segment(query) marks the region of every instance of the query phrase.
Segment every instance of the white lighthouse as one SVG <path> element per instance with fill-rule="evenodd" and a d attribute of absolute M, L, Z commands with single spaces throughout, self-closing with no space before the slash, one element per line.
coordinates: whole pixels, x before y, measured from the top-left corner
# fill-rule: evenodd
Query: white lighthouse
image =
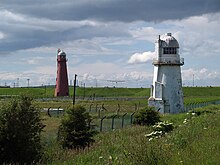
<path fill-rule="evenodd" d="M 171 33 L 167 33 L 167 34 L 160 36 L 159 37 L 155 44 L 155 47 L 156 59 L 153 60 L 154 70 L 153 80 L 153 84 L 151 87 L 151 96 L 148 101 L 148 106 L 153 106 L 157 109 L 156 110 L 162 113 L 179 113 L 184 111 L 183 96 L 182 87 L 181 68 L 180 68 L 184 63 L 184 59 L 180 58 L 179 51 L 179 45 L 177 40 L 173 37 Z"/>

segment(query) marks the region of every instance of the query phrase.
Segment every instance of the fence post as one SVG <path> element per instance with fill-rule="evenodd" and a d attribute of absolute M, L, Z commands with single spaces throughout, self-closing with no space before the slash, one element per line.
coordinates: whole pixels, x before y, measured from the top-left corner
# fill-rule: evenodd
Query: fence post
<path fill-rule="evenodd" d="M 128 113 L 126 113 L 122 115 L 122 129 L 124 126 L 124 116 Z"/>
<path fill-rule="evenodd" d="M 101 107 L 98 111 L 98 118 L 100 118 L 101 114 L 100 116 L 101 112 Z"/>
<path fill-rule="evenodd" d="M 98 104 L 96 104 L 96 111 L 97 113 Z"/>
<path fill-rule="evenodd" d="M 118 104 L 117 114 L 119 117 L 120 108 L 120 104 Z"/>
<path fill-rule="evenodd" d="M 113 115 L 112 118 L 112 126 L 111 127 L 113 131 L 114 128 L 114 120 L 117 115 Z"/>
<path fill-rule="evenodd" d="M 107 110 L 104 106 L 104 102 L 102 105 L 102 110 L 108 111 Z"/>
<path fill-rule="evenodd" d="M 91 107 L 93 104 L 94 103 L 90 104 L 89 108 L 89 112 L 91 112 Z"/>
<path fill-rule="evenodd" d="M 135 112 L 137 109 L 137 104 L 135 102 Z"/>
<path fill-rule="evenodd" d="M 130 117 L 130 122 L 132 126 L 133 119 L 133 115 L 136 113 L 134 112 L 133 112 Z"/>
<path fill-rule="evenodd" d="M 194 109 L 193 108 L 193 103 L 191 103 L 190 106 L 190 110 Z"/>
<path fill-rule="evenodd" d="M 102 119 L 101 117 L 100 130 L 101 133 L 102 131 L 103 121 L 106 117 L 105 115 Z"/>
<path fill-rule="evenodd" d="M 47 113 L 50 118 L 51 116 L 51 115 L 49 111 L 50 111 L 51 107 L 49 107 Z"/>
<path fill-rule="evenodd" d="M 91 130 L 91 124 L 92 120 L 91 118 L 88 122 L 88 125 Z"/>
<path fill-rule="evenodd" d="M 59 115 L 60 111 L 58 110 L 62 107 L 60 105 L 57 110 L 57 115 Z"/>

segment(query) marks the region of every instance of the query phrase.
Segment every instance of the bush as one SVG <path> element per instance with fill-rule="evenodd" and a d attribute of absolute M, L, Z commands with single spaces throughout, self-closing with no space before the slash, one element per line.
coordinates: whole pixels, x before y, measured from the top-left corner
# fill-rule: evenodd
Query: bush
<path fill-rule="evenodd" d="M 134 116 L 135 117 L 134 124 L 143 125 L 154 125 L 158 122 L 160 121 L 160 117 L 159 112 L 155 111 L 153 107 L 147 107 L 147 108 L 139 110 Z"/>
<path fill-rule="evenodd" d="M 58 140 L 61 144 L 63 148 L 74 149 L 84 148 L 94 141 L 93 137 L 96 132 L 95 131 L 91 129 L 90 123 L 91 121 L 91 117 L 84 107 L 83 107 L 79 105 L 75 105 L 74 107 L 68 110 L 66 115 L 63 119 L 59 128 L 58 135 Z"/>
<path fill-rule="evenodd" d="M 40 134 L 44 126 L 41 122 L 39 110 L 36 107 L 32 105 L 32 99 L 23 95 L 20 99 L 16 100 L 12 100 L 8 105 L 4 105 L 1 109 L 0 116 L 0 164 L 6 163 L 21 164 L 30 164 L 35 162 L 39 160 L 42 154 L 42 147 L 40 141 Z"/>

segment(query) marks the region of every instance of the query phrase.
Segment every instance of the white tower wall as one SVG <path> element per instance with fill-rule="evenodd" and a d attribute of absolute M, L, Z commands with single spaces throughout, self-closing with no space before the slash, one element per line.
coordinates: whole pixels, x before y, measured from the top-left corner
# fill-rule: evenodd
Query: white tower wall
<path fill-rule="evenodd" d="M 171 36 L 171 32 L 167 34 L 158 39 L 155 45 L 155 51 L 157 56 L 156 59 L 155 58 L 153 62 L 154 68 L 154 72 L 153 83 L 151 91 L 151 96 L 148 101 L 149 105 L 150 106 L 154 106 L 159 112 L 164 113 L 176 113 L 183 112 L 184 110 L 183 98 L 182 85 L 181 70 L 180 66 L 184 64 L 183 59 L 180 59 L 179 52 L 179 45 L 175 38 Z"/>

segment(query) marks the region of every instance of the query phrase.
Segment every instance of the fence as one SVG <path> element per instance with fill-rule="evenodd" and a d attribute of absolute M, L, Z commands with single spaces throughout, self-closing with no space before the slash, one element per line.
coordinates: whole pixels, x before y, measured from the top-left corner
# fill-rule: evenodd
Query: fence
<path fill-rule="evenodd" d="M 99 120 L 94 121 L 95 127 L 96 130 L 101 132 L 104 131 L 108 131 L 116 129 L 124 128 L 128 126 L 132 125 L 133 121 L 134 121 L 134 117 L 133 117 L 135 113 L 134 111 L 133 113 L 127 114 L 129 113 L 124 113 L 124 114 L 119 116 L 115 115 L 109 117 L 105 116 L 103 117 Z"/>
<path fill-rule="evenodd" d="M 134 120 L 134 115 L 137 109 L 139 109 L 139 107 L 135 104 L 134 111 L 129 113 L 127 112 L 120 112 L 121 107 L 118 104 L 118 109 L 114 112 L 116 113 L 106 113 L 106 110 L 103 104 L 101 106 L 97 104 L 95 105 L 90 104 L 87 110 L 90 114 L 94 116 L 94 118 L 91 123 L 91 124 L 95 129 L 96 130 L 101 132 L 104 131 L 109 131 L 111 130 L 124 128 L 132 125 L 132 124 Z M 220 100 L 214 100 L 216 101 L 212 101 L 202 102 L 192 103 L 185 105 L 185 107 L 184 111 L 187 112 L 194 109 L 194 108 L 198 108 L 206 106 L 213 104 L 220 104 Z M 50 116 L 58 116 L 63 115 L 64 111 L 64 110 L 59 107 L 56 109 L 51 109 L 51 107 L 46 109 L 42 110 L 47 113 Z"/>
<path fill-rule="evenodd" d="M 213 100 L 213 101 L 199 102 L 198 102 L 187 104 L 184 106 L 184 112 L 187 112 L 194 109 L 194 108 L 198 108 L 206 106 L 213 104 L 215 104 L 213 105 L 217 104 L 215 105 L 220 104 L 220 100 Z"/>
<path fill-rule="evenodd" d="M 130 125 L 132 125 L 134 118 L 135 117 L 133 117 L 137 109 L 138 110 L 140 107 L 140 103 L 138 104 L 134 104 L 134 106 L 130 107 L 126 107 L 126 108 L 119 104 L 115 105 L 113 109 L 110 110 L 108 106 L 107 107 L 103 104 L 90 104 L 87 109 L 87 110 L 95 119 L 94 118 L 91 124 L 92 124 L 96 130 L 101 132 L 104 131 L 108 131 L 116 129 L 118 129 L 126 127 Z"/>
<path fill-rule="evenodd" d="M 125 113 L 121 115 L 116 115 L 116 114 L 109 117 L 105 116 L 101 116 L 100 109 L 97 109 L 96 107 L 96 112 L 99 112 L 99 115 L 98 115 L 100 118 L 99 122 L 95 122 L 95 126 L 96 130 L 103 131 L 108 131 L 112 130 L 126 127 L 132 124 L 134 120 L 133 115 L 134 117 L 135 112 L 128 114 L 129 113 Z M 216 100 L 212 101 L 200 102 L 192 103 L 185 105 L 185 107 L 184 111 L 187 112 L 194 109 L 194 108 L 198 108 L 206 106 L 213 104 L 220 104 L 220 100 Z M 137 110 L 136 104 L 135 106 L 135 110 Z M 90 111 L 91 112 L 92 112 L 91 108 Z"/>

